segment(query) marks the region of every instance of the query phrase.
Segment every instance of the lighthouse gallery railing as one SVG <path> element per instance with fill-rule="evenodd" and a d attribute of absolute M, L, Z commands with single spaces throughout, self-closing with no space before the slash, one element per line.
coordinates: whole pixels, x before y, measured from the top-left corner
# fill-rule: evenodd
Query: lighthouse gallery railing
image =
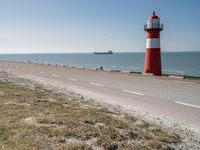
<path fill-rule="evenodd" d="M 148 24 L 150 23 L 144 25 L 144 30 L 154 29 L 158 29 L 163 30 L 163 26 L 165 25 L 161 24 Z"/>

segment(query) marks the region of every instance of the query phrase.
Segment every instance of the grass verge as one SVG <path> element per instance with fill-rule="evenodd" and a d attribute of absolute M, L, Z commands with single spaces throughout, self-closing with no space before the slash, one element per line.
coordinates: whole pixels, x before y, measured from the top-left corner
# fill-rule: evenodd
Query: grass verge
<path fill-rule="evenodd" d="M 70 99 L 41 88 L 29 89 L 4 82 L 0 82 L 0 149 L 49 149 L 47 150 L 56 149 L 83 150 L 84 149 L 90 150 L 91 149 L 104 149 L 113 150 L 118 149 L 122 150 L 143 149 L 169 149 L 171 144 L 180 142 L 179 136 L 173 133 L 166 132 L 159 128 L 146 122 L 125 114 L 121 114 L 113 112 L 102 106 L 90 102 L 86 102 L 80 99 Z"/>

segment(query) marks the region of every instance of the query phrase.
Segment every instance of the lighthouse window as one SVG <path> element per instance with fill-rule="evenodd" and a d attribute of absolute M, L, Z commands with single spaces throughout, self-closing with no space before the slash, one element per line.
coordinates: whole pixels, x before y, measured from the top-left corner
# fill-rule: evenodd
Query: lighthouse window
<path fill-rule="evenodd" d="M 155 20 L 153 20 L 153 28 L 159 28 L 159 20 L 157 19 Z"/>
<path fill-rule="evenodd" d="M 147 28 L 152 28 L 152 23 L 149 19 L 147 23 Z"/>
<path fill-rule="evenodd" d="M 147 23 L 147 28 L 159 28 L 160 27 L 160 23 L 158 19 L 153 19 L 155 20 L 148 20 Z"/>

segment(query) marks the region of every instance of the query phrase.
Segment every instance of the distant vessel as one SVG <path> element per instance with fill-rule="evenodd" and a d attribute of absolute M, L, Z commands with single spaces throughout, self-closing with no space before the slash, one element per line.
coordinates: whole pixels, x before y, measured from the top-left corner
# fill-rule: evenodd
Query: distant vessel
<path fill-rule="evenodd" d="M 107 52 L 94 52 L 94 54 L 112 54 L 114 53 L 110 50 Z"/>

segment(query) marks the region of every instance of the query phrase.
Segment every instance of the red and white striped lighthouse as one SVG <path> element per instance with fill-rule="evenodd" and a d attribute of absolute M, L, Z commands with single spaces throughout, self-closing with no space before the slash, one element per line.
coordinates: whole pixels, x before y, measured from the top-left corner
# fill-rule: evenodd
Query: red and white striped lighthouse
<path fill-rule="evenodd" d="M 146 50 L 145 58 L 144 73 L 151 73 L 154 75 L 158 75 L 159 77 L 162 73 L 161 63 L 160 40 L 160 31 L 163 30 L 163 24 L 160 24 L 160 19 L 153 11 L 153 14 L 148 18 L 147 23 L 146 25 L 145 23 L 144 29 L 147 33 Z"/>

